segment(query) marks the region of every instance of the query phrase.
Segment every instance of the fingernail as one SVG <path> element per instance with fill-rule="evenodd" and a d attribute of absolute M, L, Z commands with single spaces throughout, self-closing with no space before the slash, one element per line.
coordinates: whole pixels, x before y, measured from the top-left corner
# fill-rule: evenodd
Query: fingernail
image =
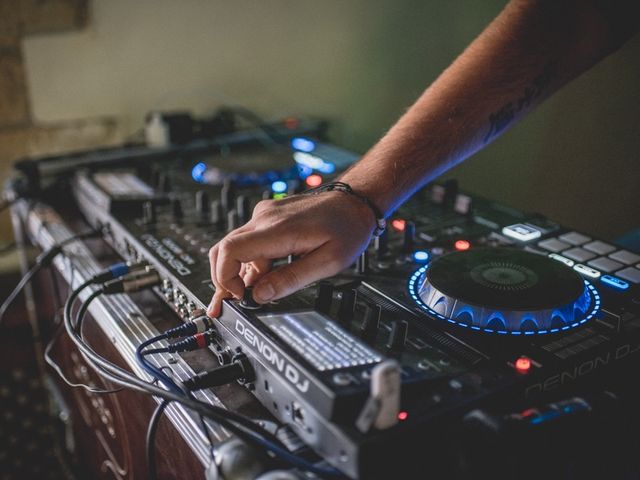
<path fill-rule="evenodd" d="M 255 300 L 262 303 L 270 301 L 275 295 L 275 291 L 271 283 L 267 282 L 263 282 L 256 285 L 253 292 Z"/>
<path fill-rule="evenodd" d="M 213 316 L 214 304 L 214 299 L 212 299 L 207 308 L 207 315 L 211 317 Z"/>

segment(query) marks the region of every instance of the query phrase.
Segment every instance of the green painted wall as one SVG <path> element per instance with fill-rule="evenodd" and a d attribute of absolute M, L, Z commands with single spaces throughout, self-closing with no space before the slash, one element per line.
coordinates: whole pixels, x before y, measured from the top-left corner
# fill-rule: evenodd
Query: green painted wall
<path fill-rule="evenodd" d="M 272 118 L 296 112 L 324 116 L 332 121 L 335 141 L 363 152 L 381 136 L 431 81 L 443 70 L 501 9 L 505 2 L 494 0 L 421 1 L 417 0 L 275 0 L 263 1 L 183 0 L 93 0 L 90 26 L 85 32 L 27 38 L 25 46 L 34 115 L 43 122 L 107 114 L 117 115 L 130 132 L 139 128 L 145 112 L 153 108 L 187 107 L 200 114 L 233 100 Z M 635 38 L 623 49 L 574 82 L 496 142 L 451 172 L 466 188 L 522 208 L 539 211 L 579 229 L 610 238 L 640 224 L 640 38 Z"/>

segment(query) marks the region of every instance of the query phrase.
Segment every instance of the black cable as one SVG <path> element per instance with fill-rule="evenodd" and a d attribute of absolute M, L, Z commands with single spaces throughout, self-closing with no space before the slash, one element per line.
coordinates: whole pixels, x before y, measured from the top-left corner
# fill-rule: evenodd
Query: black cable
<path fill-rule="evenodd" d="M 66 330 L 70 337 L 92 368 L 98 373 L 117 385 L 148 394 L 170 401 L 176 401 L 199 414 L 211 419 L 243 440 L 253 445 L 257 445 L 273 453 L 276 457 L 292 466 L 326 477 L 344 478 L 343 474 L 333 467 L 327 468 L 319 467 L 302 458 L 290 453 L 279 439 L 265 429 L 257 425 L 250 419 L 234 412 L 212 405 L 175 394 L 143 380 L 101 357 L 82 340 L 71 324 L 70 307 L 79 294 L 79 289 L 75 289 L 66 301 L 64 312 L 64 321 Z"/>
<path fill-rule="evenodd" d="M 146 435 L 145 446 L 148 474 L 149 480 L 156 480 L 157 476 L 156 460 L 155 455 L 155 445 L 156 441 L 155 439 L 162 414 L 171 401 L 163 400 L 155 409 L 150 419 Z"/>
<path fill-rule="evenodd" d="M 0 325 L 2 325 L 3 319 L 8 309 L 24 288 L 42 268 L 48 266 L 56 256 L 63 252 L 63 248 L 68 244 L 77 240 L 94 236 L 98 236 L 100 232 L 92 231 L 88 231 L 72 236 L 49 248 L 37 257 L 36 262 L 21 279 L 14 289 L 0 307 Z"/>

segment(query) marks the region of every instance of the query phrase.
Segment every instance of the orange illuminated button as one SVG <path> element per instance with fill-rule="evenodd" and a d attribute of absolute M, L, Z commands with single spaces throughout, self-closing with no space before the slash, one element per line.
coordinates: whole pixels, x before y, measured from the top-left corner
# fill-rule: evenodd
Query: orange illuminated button
<path fill-rule="evenodd" d="M 516 361 L 515 364 L 515 368 L 518 373 L 525 374 L 529 372 L 531 368 L 532 364 L 530 359 L 524 356 L 520 356 Z"/>
<path fill-rule="evenodd" d="M 391 223 L 393 227 L 394 228 L 399 231 L 404 231 L 406 225 L 406 221 L 402 219 L 394 219 Z"/>
<path fill-rule="evenodd" d="M 322 180 L 323 180 L 321 176 L 316 174 L 315 174 L 308 176 L 305 181 L 308 186 L 313 188 L 318 186 L 322 184 Z"/>
<path fill-rule="evenodd" d="M 468 250 L 471 246 L 470 242 L 466 240 L 457 240 L 454 244 L 454 248 L 459 251 L 463 251 Z"/>

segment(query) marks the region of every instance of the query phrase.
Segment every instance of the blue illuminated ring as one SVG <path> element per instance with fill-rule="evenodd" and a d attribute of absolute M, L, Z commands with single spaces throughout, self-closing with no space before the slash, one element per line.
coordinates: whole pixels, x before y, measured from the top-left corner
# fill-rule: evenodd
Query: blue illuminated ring
<path fill-rule="evenodd" d="M 517 331 L 499 330 L 491 329 L 463 323 L 436 312 L 424 303 L 417 291 L 419 280 L 425 273 L 428 268 L 427 264 L 414 272 L 409 279 L 408 286 L 408 290 L 411 297 L 418 305 L 420 308 L 435 317 L 450 323 L 473 330 L 496 334 L 509 335 L 539 335 L 557 333 L 577 327 L 585 323 L 595 316 L 600 309 L 601 303 L 600 295 L 595 287 L 587 280 L 583 280 L 585 285 L 592 297 L 591 308 L 588 314 L 580 320 L 564 326 L 560 328 L 554 328 L 536 331 L 537 330 L 521 330 Z"/>

